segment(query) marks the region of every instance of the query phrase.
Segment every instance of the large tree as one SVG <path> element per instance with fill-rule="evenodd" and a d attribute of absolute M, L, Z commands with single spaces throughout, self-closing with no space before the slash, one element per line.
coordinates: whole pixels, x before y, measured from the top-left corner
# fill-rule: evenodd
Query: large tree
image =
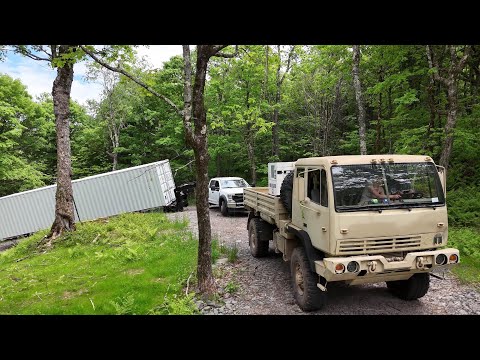
<path fill-rule="evenodd" d="M 48 238 L 53 239 L 59 236 L 65 231 L 70 231 L 75 229 L 74 207 L 73 192 L 71 180 L 72 176 L 71 163 L 70 132 L 70 97 L 74 71 L 73 68 L 74 64 L 81 56 L 76 47 L 69 45 L 51 45 L 49 46 L 16 46 L 15 50 L 23 55 L 36 60 L 49 62 L 53 68 L 57 68 L 57 74 L 52 87 L 52 93 L 56 127 L 57 162 L 56 195 L 55 218 L 49 233 Z"/>
<path fill-rule="evenodd" d="M 352 53 L 353 57 L 353 67 L 352 65 L 353 82 L 358 110 L 359 137 L 360 141 L 360 155 L 367 155 L 366 138 L 366 116 L 364 103 L 362 90 L 362 86 L 360 76 L 360 66 L 361 54 L 359 45 L 353 45 L 353 49 Z"/>
<path fill-rule="evenodd" d="M 279 123 L 279 107 L 281 99 L 281 94 L 282 86 L 284 82 L 286 74 L 290 71 L 293 57 L 295 53 L 295 45 L 290 46 L 286 56 L 285 61 L 282 57 L 282 50 L 280 45 L 276 45 L 277 49 L 278 61 L 276 72 L 276 82 L 275 80 L 276 87 L 274 101 L 273 105 L 274 109 L 272 117 L 273 126 L 272 129 L 272 155 L 279 159 L 279 137 L 278 133 Z M 285 67 L 282 75 L 281 71 L 283 66 Z M 266 79 L 268 79 L 268 74 L 265 75 Z M 266 52 L 268 59 L 268 48 Z M 266 73 L 268 69 L 268 65 L 266 67 Z"/>
<path fill-rule="evenodd" d="M 236 53 L 227 54 L 220 52 L 228 45 L 196 45 L 196 64 L 194 76 L 192 71 L 190 45 L 183 45 L 184 71 L 184 97 L 183 110 L 166 96 L 156 91 L 150 86 L 121 67 L 112 65 L 100 57 L 93 47 L 81 46 L 86 53 L 99 64 L 111 70 L 124 75 L 151 93 L 163 100 L 174 108 L 183 120 L 186 141 L 194 150 L 196 169 L 196 201 L 199 237 L 197 272 L 198 286 L 200 291 L 207 294 L 215 292 L 215 284 L 212 272 L 211 261 L 211 230 L 208 200 L 208 167 L 209 159 L 208 152 L 206 111 L 204 104 L 204 91 L 209 60 L 212 56 L 229 57 L 235 57 Z"/>
<path fill-rule="evenodd" d="M 436 54 L 433 46 L 427 44 L 426 49 L 429 67 L 432 70 L 433 78 L 444 85 L 447 90 L 447 99 L 448 103 L 447 110 L 447 120 L 445 126 L 445 139 L 442 152 L 440 159 L 440 165 L 448 168 L 450 158 L 453 146 L 454 132 L 457 120 L 458 104 L 458 83 L 459 77 L 467 62 L 471 50 L 471 46 L 465 46 L 461 54 L 456 45 L 447 45 L 441 50 L 438 49 Z M 438 58 L 446 58 L 444 64 Z"/>

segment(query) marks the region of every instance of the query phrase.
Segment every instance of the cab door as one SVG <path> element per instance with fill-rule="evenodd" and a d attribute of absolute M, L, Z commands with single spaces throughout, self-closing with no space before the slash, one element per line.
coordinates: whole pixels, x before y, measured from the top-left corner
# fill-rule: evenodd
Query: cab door
<path fill-rule="evenodd" d="M 303 223 L 303 230 L 308 233 L 314 247 L 323 251 L 329 252 L 329 226 L 330 222 L 329 205 L 331 201 L 328 197 L 328 187 L 326 174 L 326 170 L 322 167 L 308 167 L 306 170 L 305 179 L 306 183 L 305 190 L 305 196 L 304 200 L 300 202 L 301 211 Z"/>
<path fill-rule="evenodd" d="M 215 205 L 219 206 L 219 181 L 217 180 L 212 179 L 210 182 L 209 187 L 209 203 Z"/>

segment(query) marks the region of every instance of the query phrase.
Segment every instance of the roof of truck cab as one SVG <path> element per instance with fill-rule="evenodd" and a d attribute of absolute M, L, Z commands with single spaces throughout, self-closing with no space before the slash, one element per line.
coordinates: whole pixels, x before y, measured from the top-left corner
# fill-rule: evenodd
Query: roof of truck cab
<path fill-rule="evenodd" d="M 377 163 L 386 162 L 402 163 L 405 162 L 433 162 L 431 157 L 424 155 L 415 155 L 381 154 L 375 155 L 353 155 L 331 156 L 321 157 L 301 158 L 296 161 L 295 165 L 298 166 L 312 165 L 333 164 L 337 165 L 358 164 L 366 164 L 370 163 L 375 159 Z"/>
<path fill-rule="evenodd" d="M 238 177 L 216 177 L 211 179 L 212 180 L 233 180 L 242 179 L 244 178 Z"/>

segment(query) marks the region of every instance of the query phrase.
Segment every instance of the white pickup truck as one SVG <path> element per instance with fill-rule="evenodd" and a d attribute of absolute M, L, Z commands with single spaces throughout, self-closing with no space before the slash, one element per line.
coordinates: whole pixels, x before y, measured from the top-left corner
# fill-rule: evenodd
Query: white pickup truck
<path fill-rule="evenodd" d="M 211 179 L 209 185 L 209 204 L 212 206 L 219 206 L 222 215 L 227 216 L 230 211 L 245 211 L 243 189 L 247 187 L 251 187 L 243 178 L 237 177 L 217 177 Z"/>

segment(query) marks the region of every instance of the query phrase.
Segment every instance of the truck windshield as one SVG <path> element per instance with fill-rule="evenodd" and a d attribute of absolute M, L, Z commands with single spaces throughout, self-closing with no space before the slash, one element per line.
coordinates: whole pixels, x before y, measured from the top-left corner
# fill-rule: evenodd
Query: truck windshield
<path fill-rule="evenodd" d="M 334 194 L 335 208 L 337 212 L 350 211 L 368 211 L 374 209 L 441 206 L 445 204 L 445 200 L 441 183 L 434 163 L 384 163 L 380 164 L 340 165 L 331 167 Z"/>
<path fill-rule="evenodd" d="M 222 180 L 221 183 L 222 188 L 242 188 L 247 187 L 250 185 L 243 179 L 231 179 L 227 180 Z"/>

